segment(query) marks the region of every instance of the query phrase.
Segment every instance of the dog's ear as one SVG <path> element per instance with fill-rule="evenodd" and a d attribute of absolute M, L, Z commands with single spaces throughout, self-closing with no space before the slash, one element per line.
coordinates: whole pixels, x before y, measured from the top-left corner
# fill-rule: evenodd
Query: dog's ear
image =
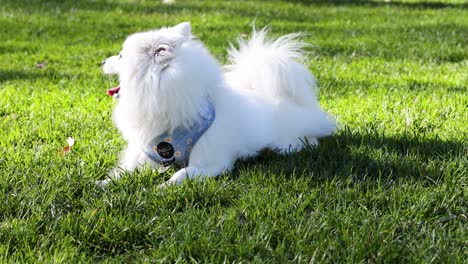
<path fill-rule="evenodd" d="M 191 26 L 189 22 L 183 22 L 173 27 L 174 30 L 178 33 L 186 40 L 190 38 L 191 32 Z"/>

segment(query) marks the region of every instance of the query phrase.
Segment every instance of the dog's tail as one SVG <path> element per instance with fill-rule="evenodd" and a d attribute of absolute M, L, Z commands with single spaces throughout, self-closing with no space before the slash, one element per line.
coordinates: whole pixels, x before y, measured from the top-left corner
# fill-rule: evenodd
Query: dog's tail
<path fill-rule="evenodd" d="M 232 45 L 229 51 L 229 57 L 230 63 L 227 67 L 226 78 L 236 88 L 256 90 L 263 96 L 269 96 L 280 100 L 287 98 L 300 105 L 305 106 L 318 107 L 318 102 L 314 92 L 316 85 L 315 78 L 301 61 L 305 58 L 304 53 L 304 49 L 308 44 L 301 40 L 302 34 L 298 33 L 283 36 L 275 40 L 271 40 L 267 38 L 268 29 L 265 28 L 259 31 L 254 30 L 252 37 L 247 41 L 239 39 L 239 48 L 235 49 Z"/>

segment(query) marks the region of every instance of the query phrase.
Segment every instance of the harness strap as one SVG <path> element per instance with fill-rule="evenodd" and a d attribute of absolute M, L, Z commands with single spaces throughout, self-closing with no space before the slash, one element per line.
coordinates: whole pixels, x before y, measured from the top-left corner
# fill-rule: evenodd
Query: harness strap
<path fill-rule="evenodd" d="M 174 163 L 181 167 L 185 167 L 188 166 L 189 157 L 193 147 L 204 133 L 208 130 L 215 118 L 215 110 L 213 105 L 209 99 L 207 102 L 204 113 L 200 114 L 200 119 L 191 126 L 192 127 L 186 128 L 180 127 L 175 129 L 172 133 L 166 132 L 150 140 L 144 149 L 145 154 L 153 161 L 166 167 Z"/>

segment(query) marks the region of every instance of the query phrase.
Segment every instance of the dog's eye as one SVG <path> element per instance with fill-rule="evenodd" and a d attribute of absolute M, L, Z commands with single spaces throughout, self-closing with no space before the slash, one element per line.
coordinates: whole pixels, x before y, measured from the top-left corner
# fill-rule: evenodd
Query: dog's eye
<path fill-rule="evenodd" d="M 166 48 L 162 47 L 159 47 L 155 52 L 156 55 L 160 55 L 161 53 L 166 51 Z"/>
<path fill-rule="evenodd" d="M 120 53 L 118 57 L 120 60 L 122 58 L 122 54 Z"/>

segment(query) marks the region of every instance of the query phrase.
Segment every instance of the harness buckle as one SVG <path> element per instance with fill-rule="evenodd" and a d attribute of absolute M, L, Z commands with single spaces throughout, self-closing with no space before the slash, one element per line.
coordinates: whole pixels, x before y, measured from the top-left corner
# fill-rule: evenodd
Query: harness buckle
<path fill-rule="evenodd" d="M 163 160 L 162 164 L 165 168 L 166 167 L 170 165 L 175 162 L 175 157 L 171 158 L 173 159 L 167 159 Z"/>

